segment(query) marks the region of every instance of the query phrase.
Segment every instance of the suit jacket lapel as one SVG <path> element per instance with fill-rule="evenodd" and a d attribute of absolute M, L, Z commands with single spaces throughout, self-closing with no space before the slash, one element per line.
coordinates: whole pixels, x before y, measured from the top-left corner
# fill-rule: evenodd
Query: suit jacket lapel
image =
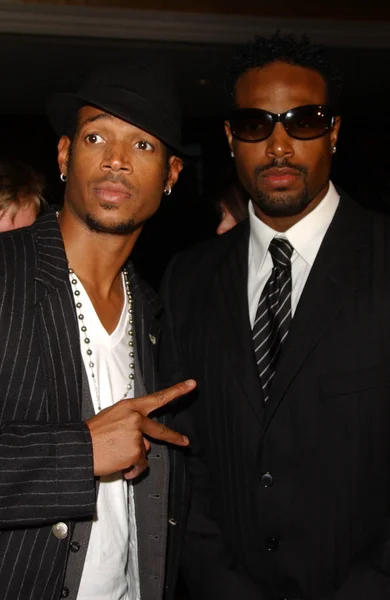
<path fill-rule="evenodd" d="M 226 348 L 233 348 L 234 360 L 230 367 L 235 374 L 249 402 L 260 422 L 262 421 L 264 415 L 263 396 L 253 350 L 252 333 L 249 317 L 247 288 L 248 266 L 249 222 L 236 226 L 235 238 L 227 256 L 223 261 L 219 271 L 216 276 L 216 295 L 217 303 L 214 309 L 215 317 L 220 321 L 219 330 L 232 338 Z M 224 346 L 222 342 L 221 347 L 222 352 Z"/>
<path fill-rule="evenodd" d="M 321 246 L 297 307 L 287 339 L 281 355 L 266 407 L 266 426 L 298 371 L 311 351 L 318 342 L 346 300 L 359 284 L 359 267 L 367 254 L 365 251 L 369 242 L 365 233 L 365 221 L 360 208 L 347 198 L 343 198 Z"/>
<path fill-rule="evenodd" d="M 126 265 L 129 277 L 130 289 L 133 295 L 134 307 L 134 314 L 137 354 L 144 385 L 147 393 L 151 393 L 157 389 L 156 374 L 156 364 L 155 353 L 157 348 L 159 333 L 159 324 L 157 318 L 161 311 L 161 307 L 155 293 L 143 281 L 138 275 L 130 260 Z"/>
<path fill-rule="evenodd" d="M 40 300 L 37 306 L 43 354 L 45 358 L 45 366 L 50 400 L 49 404 L 50 416 L 53 421 L 71 421 L 80 419 L 81 411 L 81 363 L 78 327 L 76 313 L 68 277 L 68 265 L 61 234 L 58 226 L 56 217 L 52 212 L 37 221 L 34 227 L 37 251 L 37 267 L 35 281 L 43 286 Z"/>

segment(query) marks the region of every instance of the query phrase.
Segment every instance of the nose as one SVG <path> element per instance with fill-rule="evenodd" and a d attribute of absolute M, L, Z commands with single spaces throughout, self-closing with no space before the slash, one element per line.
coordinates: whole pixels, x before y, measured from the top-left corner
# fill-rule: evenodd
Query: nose
<path fill-rule="evenodd" d="M 276 123 L 273 131 L 270 137 L 266 141 L 267 145 L 266 149 L 266 153 L 269 158 L 291 158 L 294 154 L 294 150 L 292 142 L 293 141 L 286 131 L 283 124 L 280 122 Z"/>
<path fill-rule="evenodd" d="M 105 171 L 123 172 L 131 173 L 133 170 L 132 162 L 131 145 L 128 143 L 117 143 L 110 145 L 106 145 L 100 168 Z"/>

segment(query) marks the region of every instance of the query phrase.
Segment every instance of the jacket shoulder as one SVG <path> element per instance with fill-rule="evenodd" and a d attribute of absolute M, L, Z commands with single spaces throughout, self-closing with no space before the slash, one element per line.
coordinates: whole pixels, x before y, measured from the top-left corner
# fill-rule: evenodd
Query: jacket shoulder
<path fill-rule="evenodd" d="M 337 188 L 340 195 L 340 199 L 347 218 L 351 218 L 372 226 L 378 226 L 386 228 L 390 228 L 390 216 L 381 212 L 372 209 L 359 203 L 346 193 L 338 188 Z"/>
<path fill-rule="evenodd" d="M 0 233 L 0 272 L 3 276 L 6 274 L 15 274 L 23 267 L 33 272 L 36 265 L 36 244 L 33 227 L 27 227 L 6 232 Z"/>
<path fill-rule="evenodd" d="M 246 220 L 237 225 L 229 231 L 221 235 L 196 245 L 179 253 L 173 258 L 168 267 L 163 281 L 163 285 L 168 279 L 176 285 L 190 281 L 194 283 L 203 281 L 209 277 L 212 277 L 218 267 L 227 257 L 233 248 L 249 235 L 249 222 Z"/>

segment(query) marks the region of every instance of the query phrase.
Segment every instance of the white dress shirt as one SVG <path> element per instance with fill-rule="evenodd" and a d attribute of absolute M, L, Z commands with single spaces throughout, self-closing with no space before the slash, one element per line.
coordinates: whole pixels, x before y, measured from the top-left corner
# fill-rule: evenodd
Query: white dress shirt
<path fill-rule="evenodd" d="M 275 236 L 287 239 L 291 244 L 294 250 L 291 258 L 292 268 L 292 316 L 294 314 L 302 292 L 326 232 L 333 218 L 338 206 L 340 198 L 333 184 L 330 182 L 328 192 L 318 206 L 284 233 L 277 232 L 260 220 L 255 214 L 252 201 L 249 202 L 249 210 L 250 232 L 248 260 L 248 298 L 250 322 L 253 328 L 258 304 L 263 289 L 271 273 L 273 266 L 272 258 L 269 252 L 269 244 Z"/>

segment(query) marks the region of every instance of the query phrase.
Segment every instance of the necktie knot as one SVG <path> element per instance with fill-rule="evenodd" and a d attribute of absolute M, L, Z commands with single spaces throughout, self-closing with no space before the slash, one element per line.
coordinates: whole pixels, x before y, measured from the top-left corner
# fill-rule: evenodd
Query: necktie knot
<path fill-rule="evenodd" d="M 287 239 L 283 238 L 275 238 L 271 242 L 269 247 L 269 251 L 272 257 L 274 267 L 287 268 L 291 268 L 291 258 L 293 251 L 293 247 Z"/>

